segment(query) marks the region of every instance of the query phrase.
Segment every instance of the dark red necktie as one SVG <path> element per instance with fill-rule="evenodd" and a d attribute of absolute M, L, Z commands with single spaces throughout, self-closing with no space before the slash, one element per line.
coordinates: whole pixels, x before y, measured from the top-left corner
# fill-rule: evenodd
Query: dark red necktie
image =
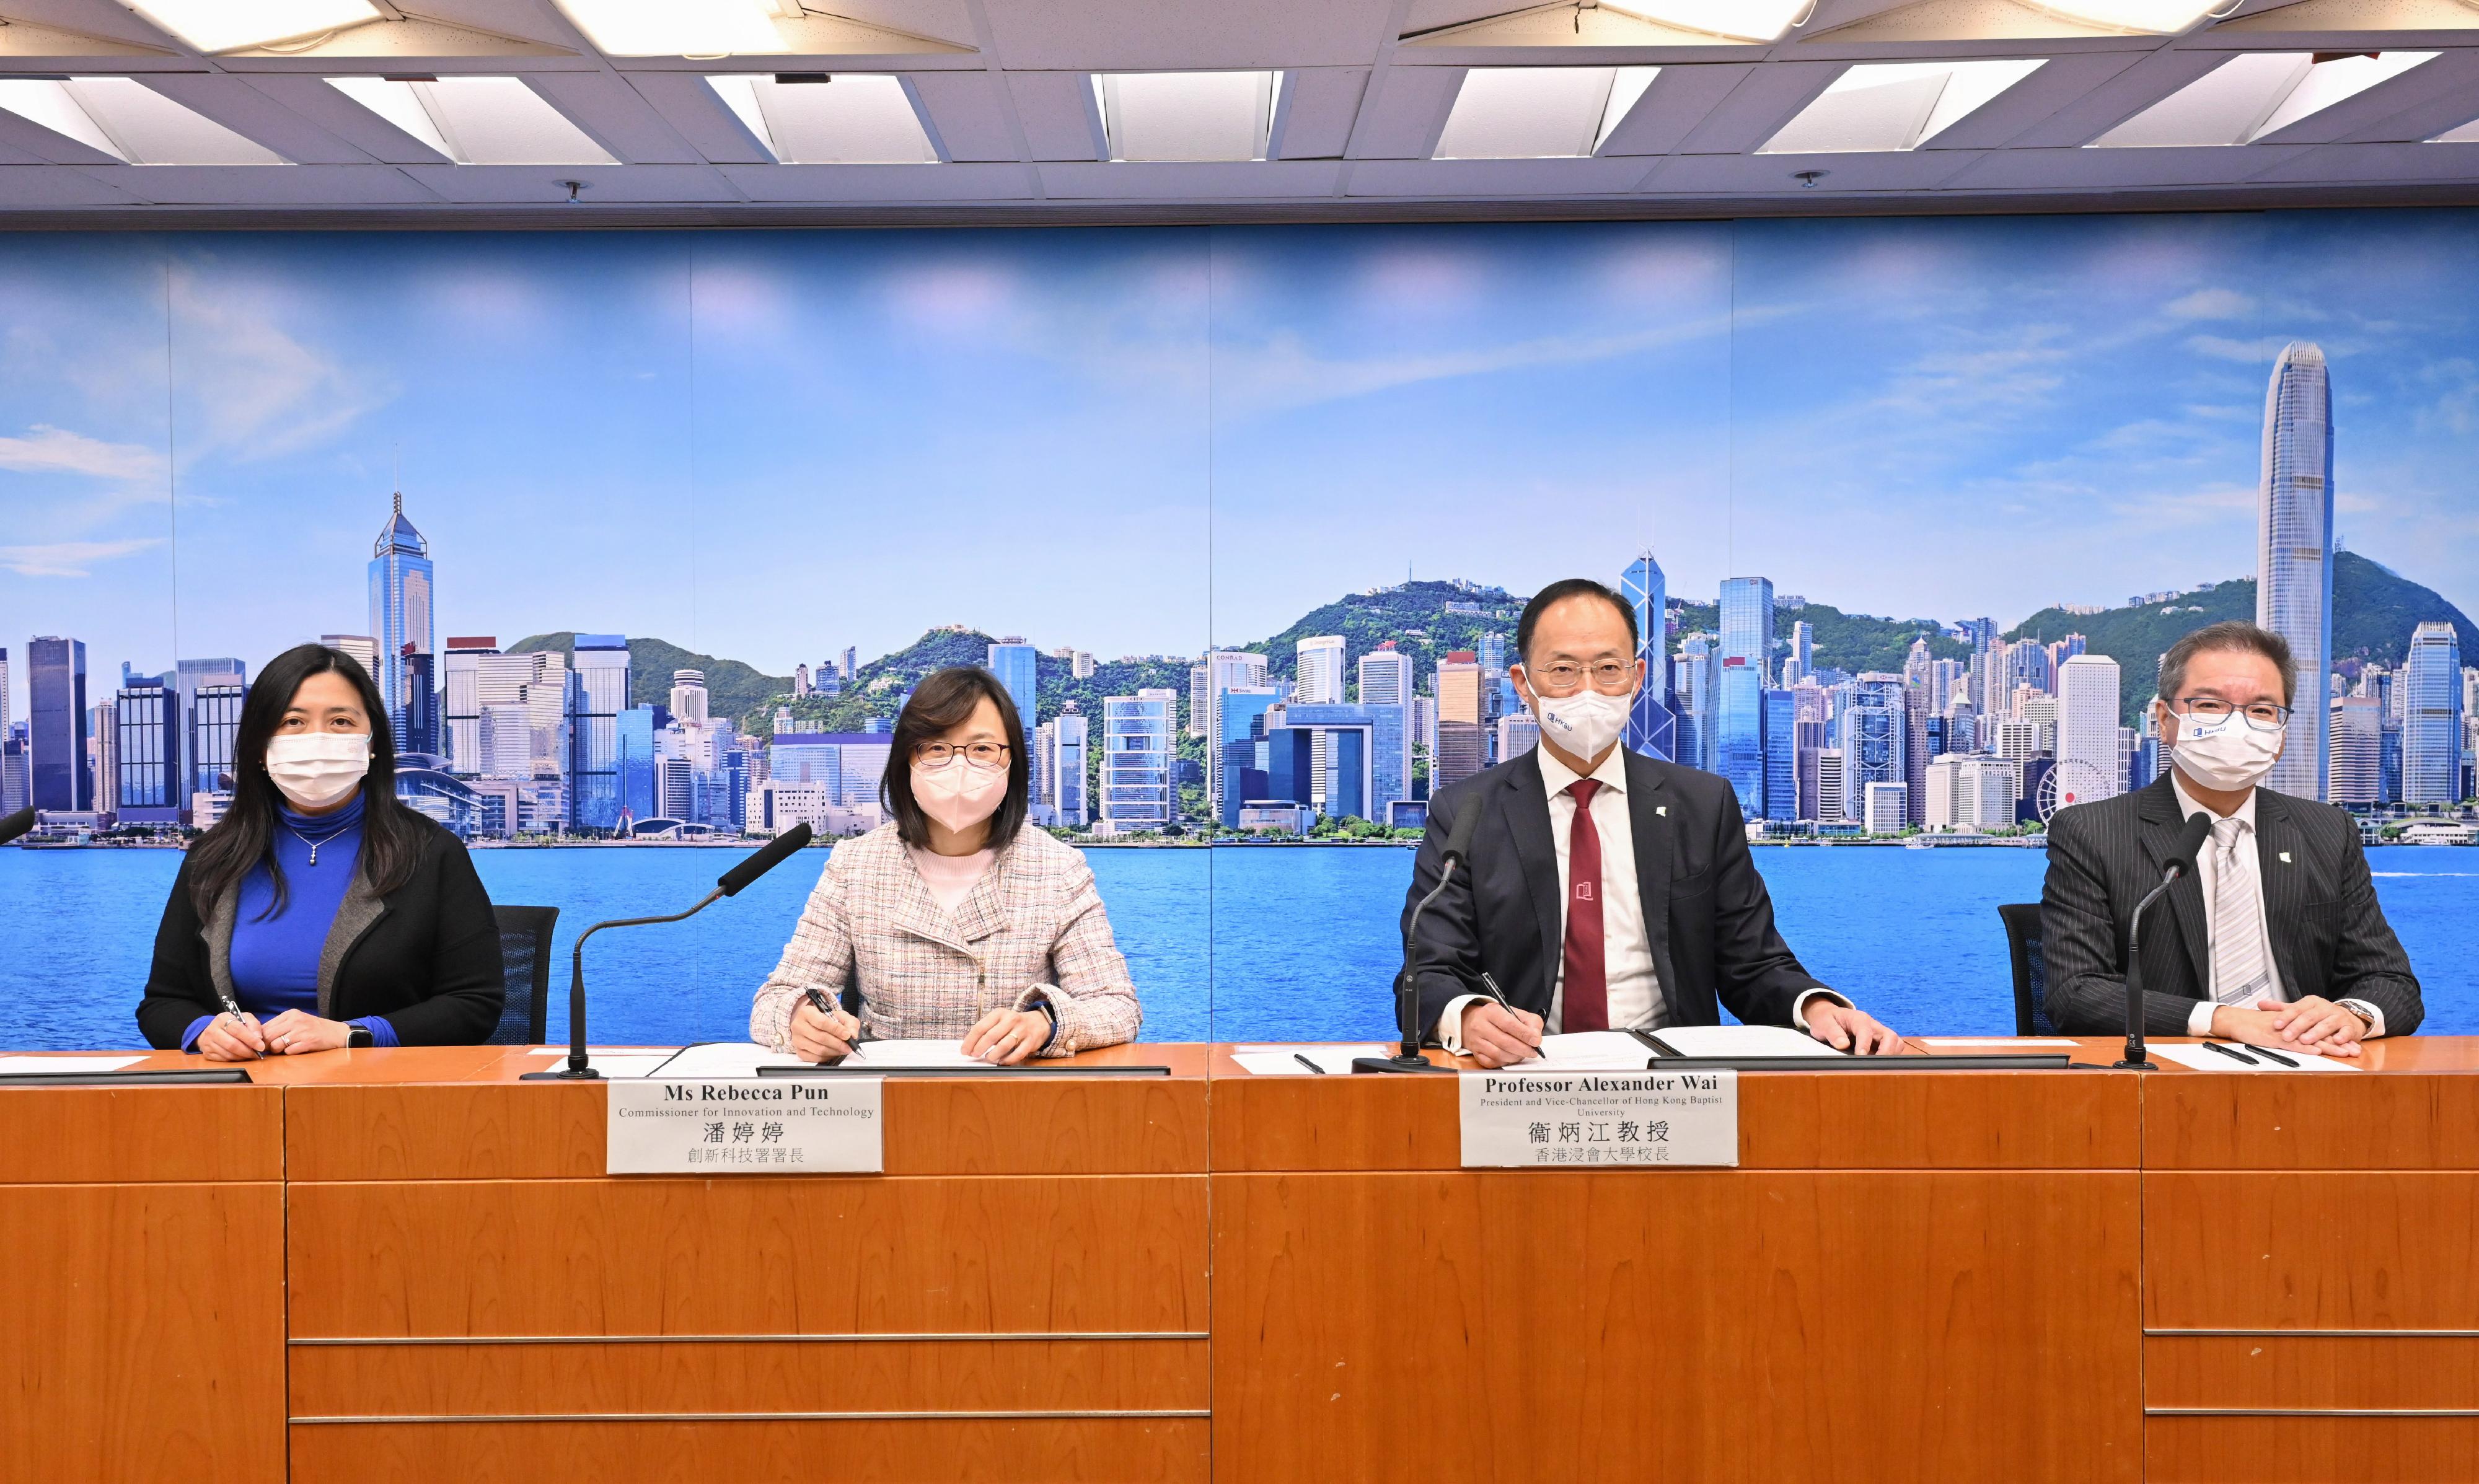
<path fill-rule="evenodd" d="M 1601 865 L 1600 844 L 1590 807 L 1595 794 L 1602 786 L 1598 780 L 1583 778 L 1568 787 L 1576 804 L 1570 841 L 1563 964 L 1563 1011 L 1560 1030 L 1566 1034 L 1607 1029 L 1606 974 L 1600 884 Z"/>

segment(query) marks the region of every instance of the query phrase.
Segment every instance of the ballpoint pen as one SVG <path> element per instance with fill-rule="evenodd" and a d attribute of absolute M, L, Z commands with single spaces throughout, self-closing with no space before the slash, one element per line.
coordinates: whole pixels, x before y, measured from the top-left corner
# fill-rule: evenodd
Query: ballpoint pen
<path fill-rule="evenodd" d="M 2258 1064 L 2252 1057 L 2239 1052 L 2230 1047 L 2205 1039 L 2202 1043 L 2206 1048 L 2218 1052 L 2226 1057 L 2239 1062 L 2249 1066 L 2254 1066 Z"/>
<path fill-rule="evenodd" d="M 814 1009 L 831 1024 L 836 1013 L 835 1010 L 829 1006 L 815 985 L 810 985 L 805 991 L 809 1004 Z M 818 1064 L 826 1066 L 841 1065 L 846 1056 L 839 1055 L 823 1059 Z M 856 1033 L 856 1046 L 857 1042 L 857 1033 Z"/>
<path fill-rule="evenodd" d="M 230 992 L 218 992 L 226 1013 L 234 1019 L 237 1026 L 247 1025 L 242 1010 Z M 263 1060 L 267 1054 L 263 1044 L 255 1053 L 256 1058 Z"/>
<path fill-rule="evenodd" d="M 1517 1012 L 1490 973 L 1485 970 L 1478 975 L 1482 985 L 1498 1005 L 1512 1015 Z M 1533 1048 L 1535 1058 L 1546 1058 L 1546 1051 L 1536 1044 Z"/>
<path fill-rule="evenodd" d="M 1294 1059 L 1306 1067 L 1311 1073 L 1322 1075 L 1327 1070 L 1304 1054 L 1294 1052 Z"/>
<path fill-rule="evenodd" d="M 2252 1051 L 2278 1063 L 2297 1070 L 2301 1063 L 2283 1054 L 2263 1047 L 2253 1047 Z"/>

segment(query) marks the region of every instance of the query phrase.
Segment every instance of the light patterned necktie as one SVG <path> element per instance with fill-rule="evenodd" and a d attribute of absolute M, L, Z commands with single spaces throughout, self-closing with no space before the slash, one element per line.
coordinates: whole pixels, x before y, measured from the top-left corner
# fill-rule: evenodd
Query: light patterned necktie
<path fill-rule="evenodd" d="M 2237 854 L 2237 846 L 2250 826 L 2240 818 L 2216 819 L 2213 829 L 2216 873 L 2212 925 L 2211 959 L 2217 1004 L 2247 1007 L 2272 988 L 2259 900 L 2258 876 Z"/>

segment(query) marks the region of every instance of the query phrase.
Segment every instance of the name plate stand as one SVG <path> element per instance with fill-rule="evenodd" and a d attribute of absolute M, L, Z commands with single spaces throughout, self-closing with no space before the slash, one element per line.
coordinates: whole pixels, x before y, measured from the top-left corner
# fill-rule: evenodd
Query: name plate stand
<path fill-rule="evenodd" d="M 751 1079 L 617 1079 L 607 1082 L 606 1174 L 720 1174 L 882 1173 L 882 1079 L 856 1078 L 819 1081 Z"/>
<path fill-rule="evenodd" d="M 1509 1070 L 1460 1074 L 1461 1164 L 1466 1167 L 1510 1167 L 1565 1169 L 1735 1166 L 1739 1164 L 1737 1072 L 1731 1070 L 1572 1072 Z"/>

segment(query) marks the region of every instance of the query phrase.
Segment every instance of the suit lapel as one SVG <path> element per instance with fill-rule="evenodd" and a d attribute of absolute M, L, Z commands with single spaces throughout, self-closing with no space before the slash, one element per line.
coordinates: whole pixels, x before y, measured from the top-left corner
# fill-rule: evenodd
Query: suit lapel
<path fill-rule="evenodd" d="M 1545 783 L 1537 756 L 1508 770 L 1508 785 L 1515 795 L 1506 814 L 1517 854 L 1537 915 L 1542 944 L 1542 1013 L 1547 1013 L 1557 966 L 1563 956 L 1563 898 L 1565 887 L 1559 872 Z"/>
<path fill-rule="evenodd" d="M 2171 886 L 2167 900 L 2188 959 L 2196 998 L 2209 997 L 2211 982 L 2206 935 L 2207 915 L 2201 889 L 2199 872 L 2189 872 Z M 2155 883 L 2174 845 L 2182 823 L 2173 784 L 2165 775 L 2142 793 L 2140 841 L 2152 867 Z"/>
<path fill-rule="evenodd" d="M 2296 858 L 2304 838 L 2289 816 L 2287 798 L 2261 787 L 2256 792 L 2256 828 L 2261 887 L 2269 941 L 2285 998 L 2296 1000 L 2303 993 L 2321 993 L 2321 985 L 2302 985 L 2293 956 L 2288 951 L 2292 935 L 2287 930 L 2300 921 L 2306 894 L 2304 868 Z"/>
<path fill-rule="evenodd" d="M 1625 755 L 1630 830 L 1639 891 L 1639 906 L 1659 982 L 1674 1014 L 1678 1007 L 1669 952 L 1667 908 L 1672 871 L 1674 825 L 1668 814 L 1661 773 L 1648 758 L 1630 753 Z"/>
<path fill-rule="evenodd" d="M 957 932 L 966 943 L 978 941 L 998 932 L 1003 925 L 1004 915 L 1001 909 L 1001 880 L 1006 858 L 1003 853 L 995 857 L 953 913 Z"/>

